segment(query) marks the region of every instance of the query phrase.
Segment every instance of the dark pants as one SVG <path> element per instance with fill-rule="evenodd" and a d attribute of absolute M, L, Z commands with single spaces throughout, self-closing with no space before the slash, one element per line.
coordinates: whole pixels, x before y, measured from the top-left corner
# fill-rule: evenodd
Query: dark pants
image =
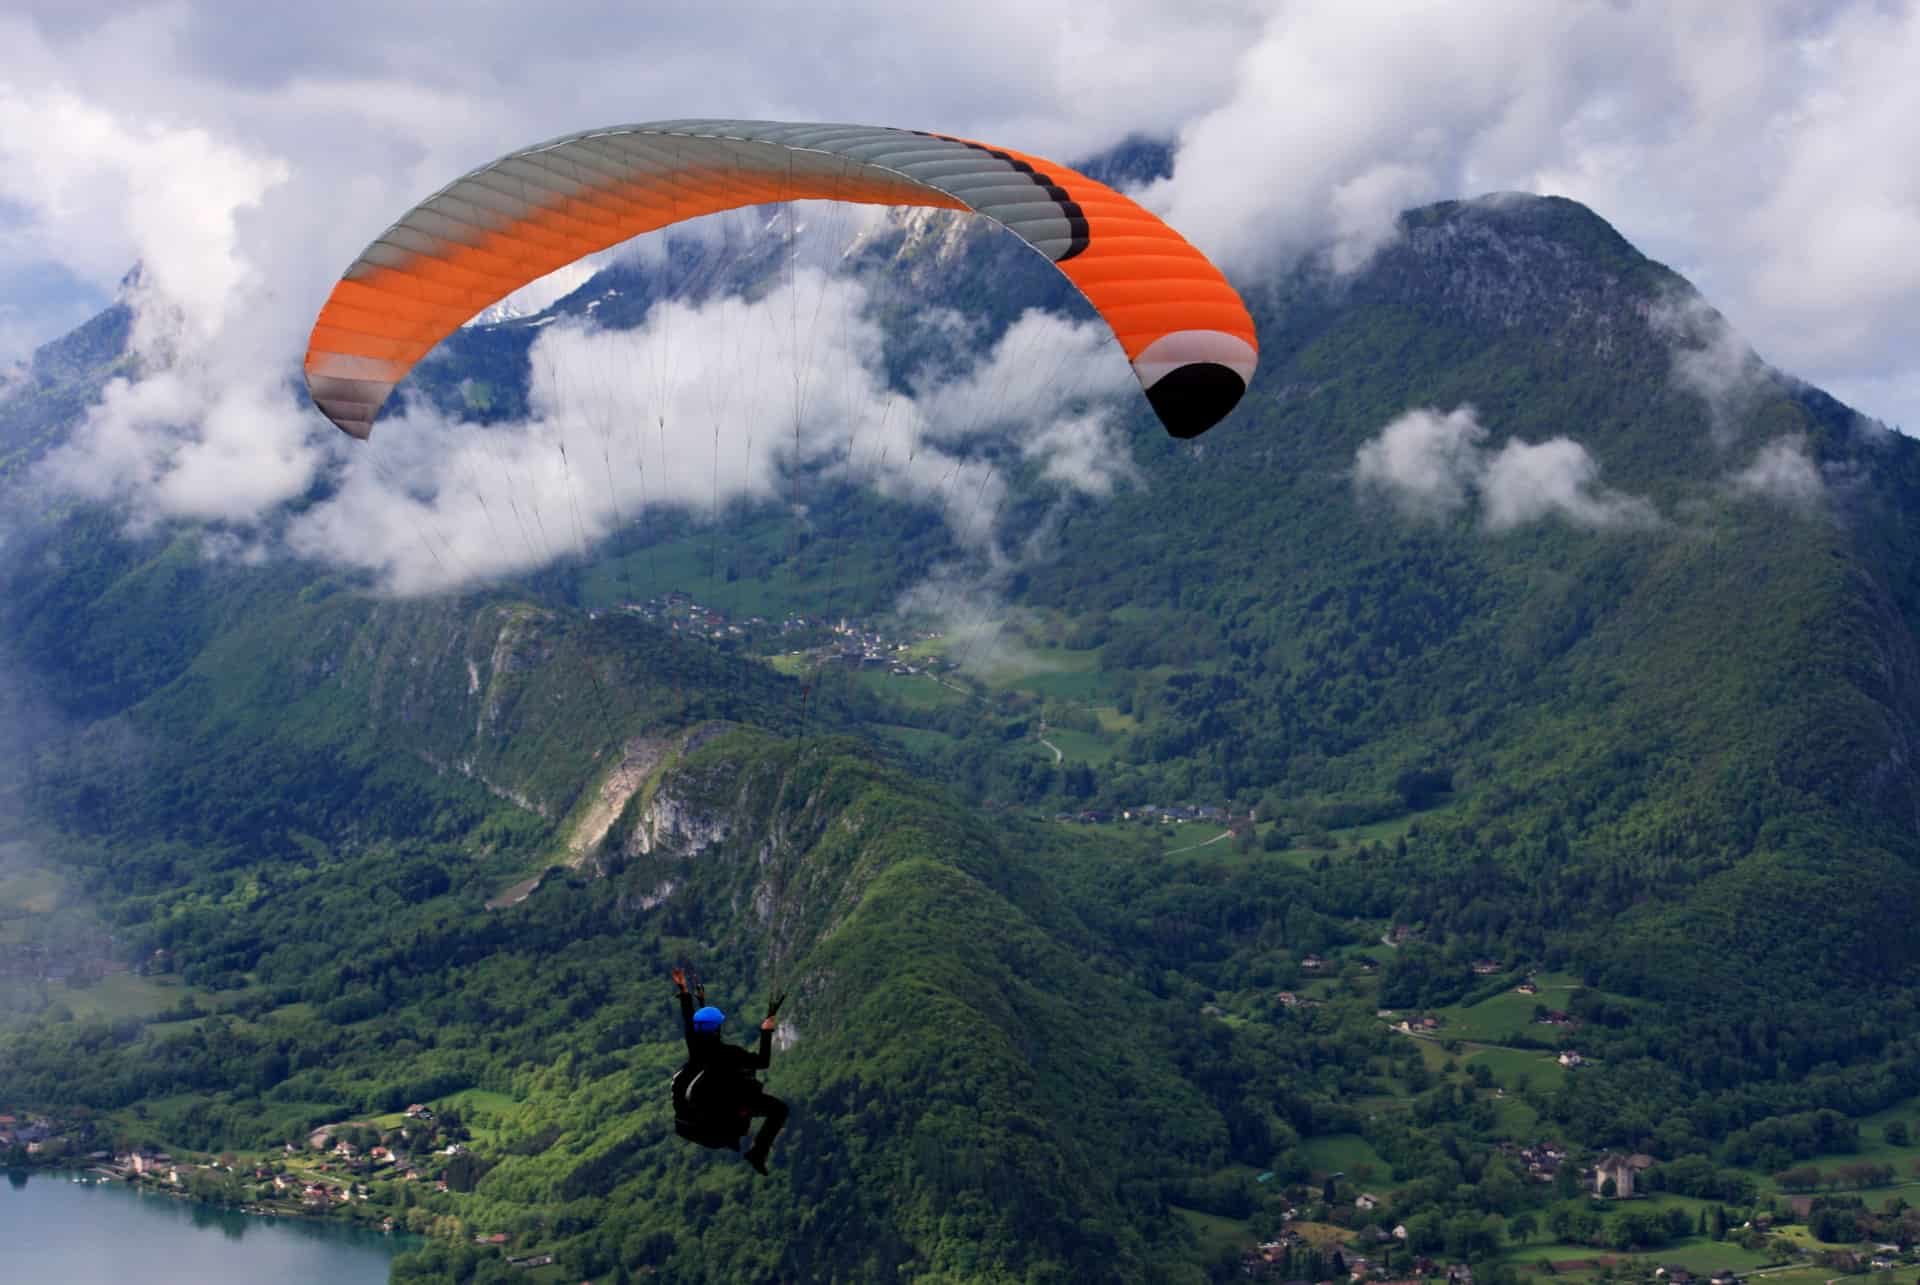
<path fill-rule="evenodd" d="M 784 1101 L 768 1094 L 756 1086 L 754 1095 L 741 1103 L 740 1114 L 743 1133 L 753 1117 L 765 1117 L 753 1144 L 753 1150 L 766 1154 L 786 1122 L 789 1110 Z"/>

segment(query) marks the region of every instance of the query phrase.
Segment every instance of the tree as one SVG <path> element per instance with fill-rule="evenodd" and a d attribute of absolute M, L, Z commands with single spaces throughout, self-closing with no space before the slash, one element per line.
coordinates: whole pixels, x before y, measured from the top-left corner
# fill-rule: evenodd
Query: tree
<path fill-rule="evenodd" d="M 1553 1186 L 1556 1198 L 1564 1200 L 1576 1195 L 1578 1188 L 1578 1177 L 1572 1164 L 1562 1163 L 1556 1170 Z"/>
<path fill-rule="evenodd" d="M 1530 1240 L 1537 1228 L 1537 1223 L 1533 1212 L 1522 1212 L 1508 1221 L 1508 1230 L 1516 1243 L 1524 1243 Z"/>

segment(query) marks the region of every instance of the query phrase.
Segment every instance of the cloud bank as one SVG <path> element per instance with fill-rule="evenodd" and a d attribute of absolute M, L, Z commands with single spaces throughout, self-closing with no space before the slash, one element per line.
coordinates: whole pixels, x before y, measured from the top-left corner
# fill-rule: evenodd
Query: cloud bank
<path fill-rule="evenodd" d="M 497 455 L 525 478 L 535 515 L 579 536 L 620 522 L 638 503 L 638 481 L 602 483 L 597 507 L 559 458 L 592 453 L 592 419 L 633 410 L 616 397 L 550 393 L 518 432 L 475 434 L 417 408 L 375 447 L 395 485 L 333 443 L 294 384 L 308 326 L 342 265 L 414 200 L 507 148 L 592 124 L 706 114 L 881 121 L 1015 143 L 1046 155 L 1084 156 L 1137 133 L 1178 140 L 1174 173 L 1141 194 L 1241 277 L 1324 246 L 1339 268 L 1363 263 L 1407 203 L 1500 190 L 1561 193 L 1589 203 L 1646 250 L 1689 276 L 1768 358 L 1899 426 L 1920 422 L 1920 168 L 1920 8 L 1910 4 L 1542 5 L 1523 0 L 1407 3 L 1392 16 L 1333 0 L 1209 0 L 1177 6 L 1143 0 L 1061 10 L 983 0 L 962 14 L 867 0 L 799 14 L 771 2 L 690 11 L 587 0 L 451 23 L 425 0 L 344 0 L 331 6 L 239 6 L 217 0 L 24 0 L 0 16 L 0 282 L 64 281 L 104 295 L 136 260 L 139 373 L 118 386 L 45 477 L 82 495 L 116 495 L 141 520 L 197 515 L 243 525 L 345 466 L 336 512 L 308 515 L 298 537 L 410 586 L 448 582 L 397 550 L 442 526 L 440 561 L 506 570 L 526 555 L 524 539 L 475 540 L 494 504 L 462 506 L 442 459 L 474 476 Z M 890 411 L 869 340 L 855 335 L 830 354 L 853 376 L 801 421 L 800 444 L 724 455 L 721 495 L 764 496 L 780 466 L 868 468 L 876 487 L 936 503 L 980 549 L 1005 475 L 959 459 L 1007 371 L 943 371 Z M 1395 502 L 1456 511 L 1470 494 L 1487 522 L 1537 520 L 1538 507 L 1580 524 L 1633 523 L 1570 443 L 1495 452 L 1429 441 L 1428 486 Z M 1074 396 L 1052 397 L 1021 438 L 1025 468 L 1094 495 L 1129 480 L 1107 443 L 1103 406 Z M 74 289 L 26 286 L 0 304 L 0 369 L 72 321 Z M 1735 399 L 1752 354 L 1708 341 L 1677 371 L 1715 405 Z M 760 414 L 768 389 L 718 388 L 697 369 L 663 397 L 684 421 L 713 396 Z M 1039 368 L 1103 343 L 1055 322 L 1033 322 Z M 593 331 L 555 332 L 539 354 L 557 368 L 599 360 Z M 696 468 L 666 452 L 648 464 L 649 482 L 674 495 Z M 835 466 L 833 414 L 854 416 L 855 444 Z M 1509 476 L 1557 498 L 1499 502 Z M 547 281 L 528 308 L 579 282 Z"/>
<path fill-rule="evenodd" d="M 941 511 L 956 539 L 993 563 L 1006 559 L 995 523 L 1008 485 L 1005 473 L 967 449 L 982 433 L 1007 431 L 1044 477 L 1069 491 L 1105 496 L 1132 468 L 1106 426 L 1111 401 L 1133 390 L 1126 362 L 1094 328 L 1035 312 L 1019 320 L 974 368 L 908 393 L 887 386 L 880 331 L 862 281 L 805 267 L 755 301 L 735 296 L 656 305 L 639 328 L 619 332 L 568 319 L 543 327 L 529 354 L 531 415 L 524 421 L 483 426 L 454 420 L 417 401 L 382 423 L 363 447 L 323 439 L 313 453 L 341 461 L 337 492 L 293 521 L 286 538 L 295 552 L 368 570 L 393 593 L 428 592 L 498 579 L 581 553 L 648 508 L 671 504 L 711 520 L 736 503 L 790 502 L 796 471 L 815 471 Z M 1025 373 L 1059 371 L 1051 381 Z"/>
<path fill-rule="evenodd" d="M 1772 500 L 1797 509 L 1812 509 L 1826 498 L 1826 487 L 1818 467 L 1810 457 L 1805 439 L 1794 436 L 1777 439 L 1764 445 L 1745 466 L 1729 475 L 1728 484 L 1735 493 Z"/>
<path fill-rule="evenodd" d="M 1182 124 L 1177 169 L 1146 196 L 1202 246 L 1247 269 L 1329 245 L 1335 267 L 1353 267 L 1390 235 L 1393 215 L 1409 204 L 1507 190 L 1564 195 L 1591 206 L 1643 250 L 1689 276 L 1774 361 L 1882 418 L 1920 431 L 1920 307 L 1920 170 L 1907 160 L 1920 151 L 1920 5 L 1863 0 L 1814 6 L 1784 0 L 1735 6 L 1534 4 L 1519 0 L 1430 0 L 1395 6 L 1390 20 L 1371 7 L 1328 2 L 1275 5 L 1234 62 L 1226 98 Z"/>
<path fill-rule="evenodd" d="M 1642 530 L 1660 526 L 1661 518 L 1650 501 L 1601 486 L 1598 465 L 1582 445 L 1564 436 L 1534 444 L 1512 439 L 1497 450 L 1487 447 L 1488 432 L 1470 406 L 1447 412 L 1424 408 L 1406 412 L 1357 450 L 1353 476 L 1358 491 L 1385 498 L 1404 516 L 1415 521 L 1443 521 L 1477 503 L 1480 526 L 1497 534 L 1548 519 L 1558 519 L 1578 528 L 1600 531 Z"/>

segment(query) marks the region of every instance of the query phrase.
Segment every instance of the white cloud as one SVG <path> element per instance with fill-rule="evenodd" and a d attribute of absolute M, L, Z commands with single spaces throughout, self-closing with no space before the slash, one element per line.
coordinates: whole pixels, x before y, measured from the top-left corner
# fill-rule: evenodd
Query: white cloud
<path fill-rule="evenodd" d="M 1511 440 L 1487 460 L 1478 484 L 1484 524 L 1489 531 L 1501 532 L 1555 515 L 1578 527 L 1599 530 L 1651 528 L 1660 522 L 1651 502 L 1600 486 L 1598 465 L 1582 445 L 1562 436 L 1535 444 Z"/>
<path fill-rule="evenodd" d="M 207 339 L 217 334 L 237 296 L 250 287 L 251 267 L 238 247 L 237 217 L 288 176 L 289 166 L 275 158 L 253 155 L 198 128 L 176 128 L 114 115 L 67 91 L 20 92 L 0 83 L 0 162 L 11 197 L 31 213 L 29 229 L 15 233 L 34 250 L 96 280 L 117 278 L 137 259 L 151 281 Z M 22 247 L 14 246 L 10 257 L 23 257 Z"/>
<path fill-rule="evenodd" d="M 1396 206 L 1507 189 L 1568 196 L 1590 205 L 1645 251 L 1687 273 L 1771 359 L 1799 376 L 1862 397 L 1862 410 L 1902 424 L 1920 424 L 1920 306 L 1920 169 L 1907 161 L 1920 147 L 1920 5 L 1859 0 L 1812 7 L 1789 0 L 1731 6 L 1539 4 L 1518 0 L 1399 4 L 1388 21 L 1374 7 L 1329 1 L 1278 5 L 1236 61 L 1226 99 L 1183 123 L 1177 172 L 1146 195 L 1203 247 L 1247 268 L 1328 244 L 1336 266 L 1352 267 L 1389 236 Z"/>
<path fill-rule="evenodd" d="M 136 316 L 134 347 L 145 368 L 141 375 L 114 379 L 68 440 L 44 459 L 39 478 L 83 496 L 121 502 L 134 526 L 165 518 L 203 518 L 247 522 L 301 493 L 313 481 L 332 442 L 313 417 L 293 400 L 284 368 L 263 333 L 250 343 L 244 333 L 225 335 L 223 343 L 207 343 L 204 322 L 166 296 L 155 283 L 142 278 L 131 290 Z"/>
<path fill-rule="evenodd" d="M 1076 491 L 1104 496 L 1132 467 L 1106 437 L 1103 402 L 1127 367 L 1115 351 L 1101 379 L 1074 368 L 1087 359 L 1088 328 L 1037 314 L 1024 319 L 972 369 L 908 395 L 886 386 L 881 335 L 862 282 L 804 266 L 762 297 L 659 304 L 636 331 L 612 331 L 570 321 L 544 327 L 529 354 L 531 416 L 525 422 L 482 426 L 458 422 L 418 403 L 378 425 L 370 442 L 350 450 L 339 493 L 300 516 L 288 540 L 301 553 L 368 569 L 395 593 L 424 592 L 511 575 L 580 552 L 650 506 L 675 505 L 710 519 L 736 502 L 790 502 L 794 467 L 826 470 L 887 495 L 938 507 L 956 538 L 996 567 L 1005 564 L 997 524 L 1008 481 L 995 465 L 955 450 L 989 427 L 1007 428 L 1044 475 Z M 1036 353 L 1059 356 L 1060 371 L 1050 380 L 1023 376 Z M 990 423 L 983 413 L 985 386 L 998 389 Z"/>
<path fill-rule="evenodd" d="M 1426 407 L 1404 413 L 1356 451 L 1354 482 L 1361 491 L 1385 496 L 1408 518 L 1437 521 L 1464 510 L 1477 499 L 1482 528 L 1495 534 L 1552 517 L 1591 530 L 1645 529 L 1659 525 L 1660 517 L 1651 502 L 1601 486 L 1598 465 L 1582 445 L 1564 436 L 1534 444 L 1512 439 L 1495 451 L 1487 446 L 1488 432 L 1470 406 L 1443 413 Z"/>
<path fill-rule="evenodd" d="M 1470 490 L 1483 471 L 1482 446 L 1488 433 L 1469 406 L 1445 414 L 1425 408 L 1409 411 L 1385 427 L 1377 437 L 1358 448 L 1355 465 L 1355 481 L 1362 488 L 1386 495 L 1410 518 L 1439 520 L 1467 506 Z"/>
<path fill-rule="evenodd" d="M 1795 436 L 1777 439 L 1764 445 L 1746 466 L 1730 475 L 1729 484 L 1737 493 L 1771 499 L 1795 508 L 1811 508 L 1825 498 L 1826 490 L 1818 468 L 1808 454 L 1807 445 L 1803 438 Z"/>
<path fill-rule="evenodd" d="M 1652 328 L 1671 342 L 1671 377 L 1676 386 L 1699 397 L 1707 407 L 1713 440 L 1722 447 L 1730 445 L 1740 423 L 1775 382 L 1767 367 L 1721 315 L 1697 295 L 1672 292 L 1662 298 L 1648 318 Z"/>

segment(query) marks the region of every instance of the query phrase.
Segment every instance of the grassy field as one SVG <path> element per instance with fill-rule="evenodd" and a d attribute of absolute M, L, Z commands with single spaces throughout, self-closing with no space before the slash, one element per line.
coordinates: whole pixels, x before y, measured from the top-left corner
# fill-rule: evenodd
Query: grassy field
<path fill-rule="evenodd" d="M 1518 1143 L 1535 1139 L 1539 1134 L 1541 1117 L 1539 1112 L 1517 1097 L 1509 1096 L 1497 1100 L 1495 1104 L 1496 1126 L 1500 1134 Z"/>
<path fill-rule="evenodd" d="M 1540 996 L 1523 994 L 1509 990 L 1469 1007 L 1451 1006 L 1437 1011 L 1446 1020 L 1446 1035 L 1495 1043 L 1508 1043 L 1522 1035 L 1553 1042 L 1558 1033 L 1556 1028 L 1535 1024 L 1532 1014 L 1535 1007 L 1547 1003 Z"/>
<path fill-rule="evenodd" d="M 1304 1221 L 1295 1221 L 1288 1224 L 1288 1229 L 1296 1232 L 1316 1248 L 1326 1250 L 1337 1248 L 1352 1239 L 1353 1233 L 1350 1229 L 1333 1224 Z"/>
<path fill-rule="evenodd" d="M 1096 671 L 1049 670 L 1041 672 L 1030 672 L 1009 681 L 1003 681 L 998 684 L 1019 690 L 1030 691 L 1054 700 L 1091 704 L 1112 696 L 1107 677 Z"/>
<path fill-rule="evenodd" d="M 1333 1134 L 1308 1139 L 1302 1142 L 1300 1149 L 1318 1179 L 1334 1172 L 1343 1172 L 1355 1179 L 1364 1168 L 1370 1180 L 1384 1182 L 1393 1181 L 1392 1168 L 1360 1134 Z"/>
<path fill-rule="evenodd" d="M 0 914 L 40 915 L 52 912 L 57 905 L 63 885 L 56 874 L 43 868 L 28 866 L 0 866 Z"/>
<path fill-rule="evenodd" d="M 1730 1242 L 1715 1242 L 1706 1238 L 1696 1238 L 1652 1252 L 1649 1257 L 1656 1257 L 1660 1263 L 1678 1265 L 1696 1273 L 1705 1273 L 1725 1269 L 1741 1271 L 1763 1266 L 1772 1261 L 1770 1255 L 1750 1251 Z"/>
<path fill-rule="evenodd" d="M 955 690 L 926 675 L 895 675 L 884 669 L 865 669 L 857 672 L 855 678 L 858 683 L 908 709 L 926 709 L 969 703 L 972 699 L 967 693 Z M 781 660 L 799 660 L 803 662 L 805 658 L 786 658 Z"/>
<path fill-rule="evenodd" d="M 1247 1220 L 1236 1220 L 1176 1205 L 1169 1206 L 1194 1232 L 1203 1253 L 1209 1259 L 1225 1250 L 1242 1248 L 1253 1244 L 1253 1234 Z"/>
<path fill-rule="evenodd" d="M 1448 1062 L 1454 1063 L 1456 1074 L 1470 1074 L 1470 1067 L 1477 1061 L 1489 1066 L 1497 1084 L 1512 1092 L 1522 1074 L 1529 1077 L 1531 1086 L 1537 1090 L 1555 1090 L 1564 1083 L 1568 1070 L 1559 1066 L 1551 1054 L 1529 1050 L 1516 1050 L 1465 1042 L 1452 1052 L 1444 1047 L 1442 1040 L 1415 1037 L 1421 1051 L 1423 1060 L 1430 1071 L 1443 1075 Z"/>
<path fill-rule="evenodd" d="M 1158 830 L 1166 844 L 1166 852 L 1170 855 L 1205 849 L 1198 855 L 1223 854 L 1230 844 L 1221 837 L 1228 833 L 1226 827 L 1202 822 L 1189 822 L 1184 824 L 1159 826 Z"/>
<path fill-rule="evenodd" d="M 1516 1091 L 1523 1076 L 1533 1088 L 1556 1089 L 1565 1082 L 1569 1070 L 1558 1065 L 1551 1053 L 1532 1050 L 1513 1049 L 1466 1044 L 1457 1056 L 1460 1066 L 1470 1072 L 1474 1065 L 1487 1065 L 1496 1084 L 1511 1092 Z"/>
<path fill-rule="evenodd" d="M 1528 1244 L 1510 1248 L 1504 1256 L 1505 1261 L 1518 1265 L 1550 1261 L 1559 1262 L 1590 1260 L 1606 1257 L 1634 1257 L 1658 1264 L 1682 1266 L 1695 1273 L 1726 1269 L 1746 1271 L 1769 1263 L 1768 1256 L 1745 1250 L 1736 1244 L 1695 1237 L 1659 1248 L 1626 1255 L 1614 1250 L 1560 1242 Z"/>
<path fill-rule="evenodd" d="M 509 1095 L 485 1089 L 470 1088 L 437 1100 L 434 1105 L 443 1112 L 451 1108 L 459 1111 L 466 1126 L 478 1142 L 491 1143 L 509 1115 L 521 1104 Z"/>
<path fill-rule="evenodd" d="M 143 977 L 122 973 L 108 975 L 89 985 L 76 988 L 57 981 L 48 984 L 48 997 L 67 1006 L 79 1020 L 97 1018 L 111 1021 L 127 1018 L 144 1018 L 178 1004 L 191 990 L 172 976 Z M 195 996 L 204 1007 L 213 1007 L 210 995 L 199 994 Z"/>
<path fill-rule="evenodd" d="M 941 732 L 894 725 L 884 725 L 872 729 L 910 753 L 919 754 L 929 754 L 955 743 L 953 737 Z"/>
<path fill-rule="evenodd" d="M 1892 1166 L 1896 1173 L 1892 1183 L 1863 1190 L 1867 1192 L 1890 1192 L 1896 1188 L 1919 1185 L 1920 1171 L 1920 1120 L 1916 1115 L 1920 1099 L 1908 1100 L 1860 1120 L 1860 1144 L 1857 1152 L 1825 1153 L 1794 1164 L 1795 1168 L 1810 1165 L 1826 1172 L 1848 1163 L 1867 1162 Z M 1884 1126 L 1895 1118 L 1906 1122 L 1913 1141 L 1904 1147 L 1885 1141 Z M 1771 1174 L 1745 1169 L 1753 1178 L 1762 1196 L 1801 1194 L 1786 1192 L 1775 1183 Z M 1909 1203 L 1920 1203 L 1908 1192 Z"/>
<path fill-rule="evenodd" d="M 588 606 L 607 607 L 677 591 L 690 594 L 696 602 L 735 617 L 758 615 L 773 618 L 790 613 L 868 615 L 887 593 L 897 571 L 876 547 L 858 548 L 850 541 L 829 542 L 797 563 L 782 560 L 796 528 L 785 516 L 760 516 L 747 521 L 723 520 L 718 528 L 699 529 L 624 556 L 599 560 L 581 576 L 581 599 Z M 728 565 L 771 566 L 774 570 L 765 578 L 744 574 L 730 581 L 726 576 Z"/>
<path fill-rule="evenodd" d="M 1065 762 L 1084 762 L 1098 766 L 1110 763 L 1114 757 L 1115 749 L 1099 736 L 1088 732 L 1060 729 L 1049 729 L 1046 738 L 1061 750 Z"/>

